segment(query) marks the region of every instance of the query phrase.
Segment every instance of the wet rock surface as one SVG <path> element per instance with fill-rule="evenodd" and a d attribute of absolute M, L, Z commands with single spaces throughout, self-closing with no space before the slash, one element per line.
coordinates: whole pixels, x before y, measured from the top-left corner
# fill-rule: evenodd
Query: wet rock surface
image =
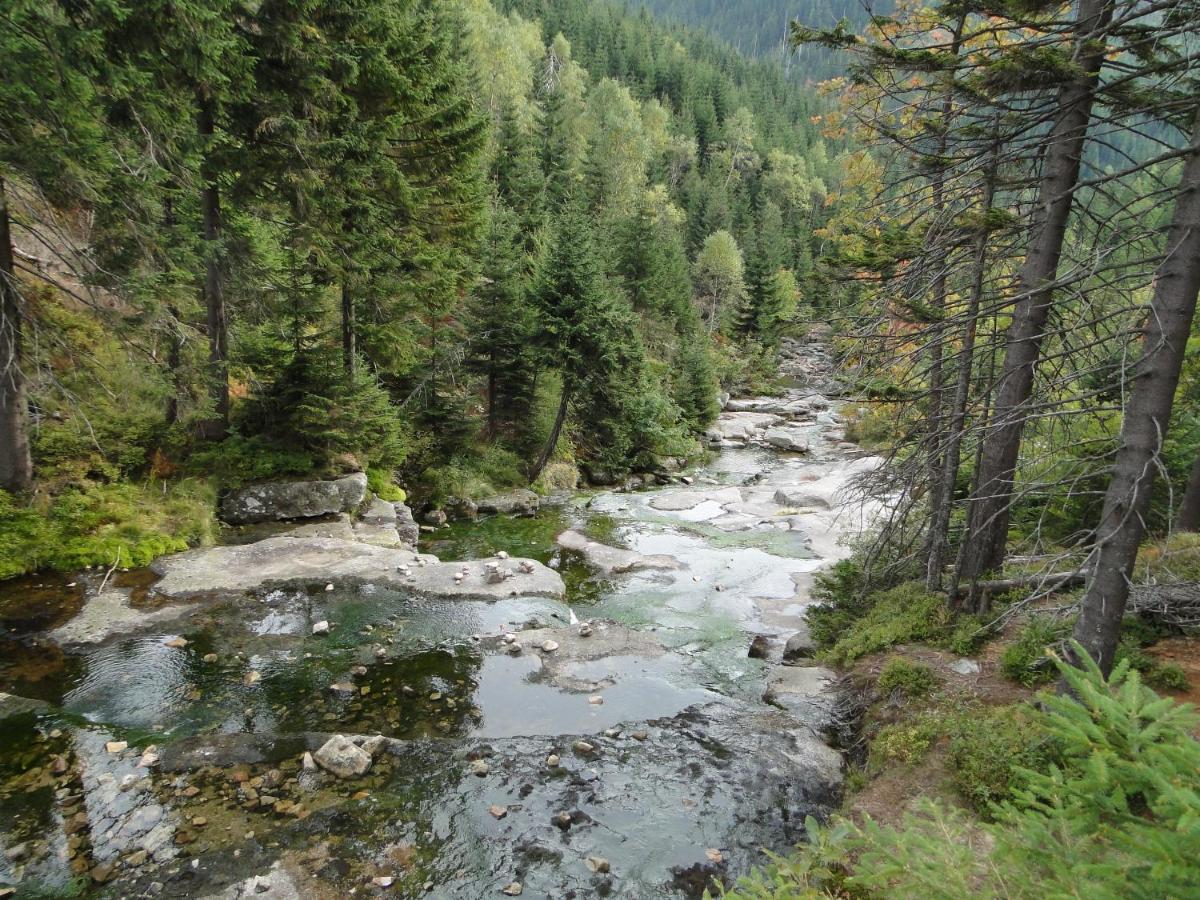
<path fill-rule="evenodd" d="M 559 535 L 556 540 L 560 547 L 582 554 L 589 564 L 609 575 L 648 569 L 676 569 L 682 567 L 678 560 L 666 554 L 642 554 L 635 551 L 609 546 L 593 540 L 574 530 L 568 530 Z"/>
<path fill-rule="evenodd" d="M 821 739 L 834 704 L 832 673 L 808 666 L 804 619 L 812 573 L 848 552 L 843 544 L 874 512 L 853 500 L 853 479 L 876 464 L 826 438 L 838 429 L 824 353 L 787 345 L 784 354 L 799 386 L 782 397 L 732 401 L 718 427 L 742 435 L 709 464 L 664 488 L 563 498 L 532 513 L 520 503 L 478 503 L 479 521 L 450 523 L 427 535 L 419 553 L 402 545 L 418 536 L 407 506 L 371 503 L 358 515 L 307 523 L 266 539 L 161 559 L 153 577 L 92 590 L 65 625 L 87 620 L 89 602 L 111 590 L 116 626 L 91 643 L 72 640 L 60 617 L 31 615 L 26 631 L 10 627 L 0 672 L 0 717 L 0 884 L 63 890 L 77 877 L 93 892 L 122 896 L 343 898 L 349 896 L 690 898 L 802 840 L 805 814 L 821 815 L 839 800 L 842 758 Z M 808 454 L 770 447 L 764 435 L 770 427 L 804 430 Z M 144 618 L 131 625 L 123 608 Z"/>
<path fill-rule="evenodd" d="M 298 538 L 284 535 L 250 544 L 199 549 L 159 559 L 152 568 L 162 576 L 153 589 L 164 597 L 186 597 L 210 593 L 238 593 L 270 587 L 307 584 L 324 580 L 341 583 L 371 583 L 428 596 L 489 600 L 516 595 L 562 597 L 565 591 L 560 575 L 531 560 L 532 571 L 523 573 L 511 583 L 488 582 L 481 563 L 472 564 L 469 577 L 455 579 L 463 571 L 461 563 L 444 563 L 409 550 L 387 548 L 361 542 L 319 537 Z"/>

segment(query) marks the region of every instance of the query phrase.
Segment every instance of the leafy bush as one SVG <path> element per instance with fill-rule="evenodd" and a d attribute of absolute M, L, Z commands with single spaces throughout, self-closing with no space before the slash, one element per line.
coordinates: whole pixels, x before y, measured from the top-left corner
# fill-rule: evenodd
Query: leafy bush
<path fill-rule="evenodd" d="M 462 454 L 444 464 L 429 468 L 421 475 L 420 494 L 436 506 L 441 506 L 452 498 L 476 500 L 527 484 L 521 460 L 516 454 L 498 445 L 489 445 L 471 454 Z"/>
<path fill-rule="evenodd" d="M 826 653 L 827 659 L 836 664 L 847 664 L 863 656 L 901 643 L 921 641 L 930 642 L 945 640 L 951 631 L 953 617 L 943 596 L 928 593 L 920 582 L 909 582 L 872 596 L 870 609 L 860 618 L 853 622 Z"/>
<path fill-rule="evenodd" d="M 924 719 L 914 724 L 892 724 L 881 729 L 871 742 L 869 749 L 868 770 L 872 773 L 877 773 L 890 764 L 899 763 L 907 765 L 917 762 L 925 755 L 938 737 L 937 729 L 931 719 Z"/>
<path fill-rule="evenodd" d="M 1145 677 L 1148 684 L 1159 689 L 1183 691 L 1190 689 L 1188 677 L 1182 668 L 1175 664 L 1160 664 L 1147 673 Z"/>
<path fill-rule="evenodd" d="M 960 812 L 928 801 L 894 828 L 866 820 L 861 826 L 839 819 L 826 829 L 810 818 L 805 827 L 812 842 L 787 859 L 773 858 L 768 866 L 743 880 L 725 896 L 742 900 L 787 900 L 813 897 L 926 898 L 1147 898 L 1200 896 L 1200 745 L 1191 734 L 1200 723 L 1192 708 L 1155 695 L 1125 662 L 1106 680 L 1080 647 L 1075 649 L 1087 667 L 1077 671 L 1056 659 L 1055 666 L 1069 684 L 1070 695 L 1045 697 L 1041 713 L 1030 712 L 1030 727 L 1044 735 L 1054 763 L 1042 771 L 1016 766 L 1008 797 L 994 807 L 995 822 L 979 823 Z"/>
<path fill-rule="evenodd" d="M 937 679 L 928 666 L 910 661 L 902 657 L 895 657 L 887 662 L 882 669 L 876 683 L 878 690 L 887 694 L 897 693 L 910 698 L 921 698 L 929 695 L 937 685 Z"/>
<path fill-rule="evenodd" d="M 1051 757 L 1052 745 L 1033 711 L 1022 705 L 966 714 L 954 722 L 948 749 L 948 756 L 957 789 L 980 812 L 986 812 L 991 805 L 1008 798 L 1020 770 L 1039 770 L 1048 765 Z"/>
<path fill-rule="evenodd" d="M 947 649 L 959 656 L 969 656 L 975 653 L 986 640 L 994 633 L 994 629 L 981 617 L 967 614 L 960 614 L 955 620 L 951 631 L 945 642 Z"/>
<path fill-rule="evenodd" d="M 866 576 L 860 565 L 853 558 L 839 561 L 827 569 L 816 573 L 812 595 L 817 602 L 807 611 L 807 620 L 812 638 L 818 648 L 830 648 L 837 642 L 841 635 L 870 610 L 872 602 L 866 588 Z"/>
<path fill-rule="evenodd" d="M 1000 660 L 1000 671 L 1007 677 L 1028 687 L 1047 682 L 1055 676 L 1051 657 L 1047 653 L 1047 648 L 1062 642 L 1070 632 L 1071 624 L 1068 620 L 1051 619 L 1043 616 L 1032 618 L 1021 630 L 1014 642 L 1005 647 Z"/>

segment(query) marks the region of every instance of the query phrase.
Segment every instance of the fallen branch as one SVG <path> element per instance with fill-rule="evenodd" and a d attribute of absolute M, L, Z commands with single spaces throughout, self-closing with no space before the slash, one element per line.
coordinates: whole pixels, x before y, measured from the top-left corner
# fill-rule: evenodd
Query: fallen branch
<path fill-rule="evenodd" d="M 988 593 L 1000 593 L 1034 586 L 1039 594 L 1051 593 L 1062 588 L 1084 584 L 1088 573 L 1084 571 L 1075 571 L 1035 575 L 1007 579 L 979 582 L 977 588 Z M 952 589 L 951 596 L 955 597 L 967 590 L 970 585 L 960 585 Z"/>

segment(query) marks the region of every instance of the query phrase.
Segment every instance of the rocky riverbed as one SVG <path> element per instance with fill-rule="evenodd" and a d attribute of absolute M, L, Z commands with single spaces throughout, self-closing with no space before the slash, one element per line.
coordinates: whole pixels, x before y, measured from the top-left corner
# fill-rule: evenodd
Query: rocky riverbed
<path fill-rule="evenodd" d="M 875 511 L 854 501 L 847 485 L 878 462 L 846 443 L 827 359 L 819 347 L 790 346 L 784 361 L 797 386 L 781 397 L 733 400 L 708 437 L 716 455 L 700 468 L 658 478 L 655 487 L 580 494 L 537 506 L 527 498 L 492 505 L 499 514 L 426 532 L 419 548 L 405 545 L 416 529 L 376 504 L 355 520 L 338 513 L 347 486 L 321 493 L 314 509 L 331 517 L 256 541 L 166 557 L 152 571 L 9 583 L 0 598 L 4 630 L 0 684 L 0 893 L 79 888 L 97 895 L 195 897 L 697 897 L 713 879 L 732 879 L 759 861 L 762 848 L 782 851 L 803 838 L 803 820 L 838 803 L 842 759 L 826 742 L 836 703 L 832 672 L 806 665 L 804 618 L 814 572 L 838 557 Z M 271 521 L 256 499 L 238 506 L 244 518 Z M 288 503 L 309 502 L 289 488 Z"/>

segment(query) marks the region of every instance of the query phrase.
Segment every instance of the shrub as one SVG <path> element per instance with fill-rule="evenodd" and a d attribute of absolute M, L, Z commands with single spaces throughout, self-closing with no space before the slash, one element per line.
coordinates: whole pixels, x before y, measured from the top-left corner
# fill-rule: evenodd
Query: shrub
<path fill-rule="evenodd" d="M 185 471 L 214 478 L 221 488 L 235 488 L 247 483 L 308 475 L 318 468 L 317 458 L 307 451 L 278 446 L 262 436 L 243 437 L 235 434 L 218 443 L 200 446 L 187 458 Z"/>
<path fill-rule="evenodd" d="M 1022 769 L 1040 770 L 1049 764 L 1052 746 L 1032 710 L 1024 706 L 1010 706 L 987 711 L 966 714 L 953 723 L 948 750 L 948 759 L 953 772 L 956 788 L 979 812 L 987 811 L 991 805 L 1009 797 L 1018 772 Z"/>
<path fill-rule="evenodd" d="M 1182 668 L 1174 664 L 1160 664 L 1146 674 L 1146 682 L 1157 689 L 1184 691 L 1189 690 L 1190 684 L 1187 676 Z"/>
<path fill-rule="evenodd" d="M 1117 663 L 1126 662 L 1133 669 L 1140 673 L 1147 684 L 1163 689 L 1186 690 L 1188 686 L 1187 676 L 1181 668 L 1173 664 L 1163 664 L 1145 651 L 1135 635 L 1123 633 L 1114 658 Z"/>
<path fill-rule="evenodd" d="M 910 582 L 872 596 L 870 610 L 851 625 L 826 654 L 828 659 L 836 664 L 847 664 L 865 655 L 906 642 L 943 640 L 950 634 L 952 615 L 943 596 L 928 593 L 920 582 Z"/>
<path fill-rule="evenodd" d="M 959 656 L 969 656 L 975 653 L 986 640 L 994 633 L 994 629 L 980 617 L 974 615 L 962 614 L 957 617 L 945 643 L 947 649 Z"/>
<path fill-rule="evenodd" d="M 881 770 L 891 763 L 912 764 L 923 758 L 939 735 L 931 720 L 924 720 L 914 724 L 894 724 L 883 727 L 871 742 L 869 750 L 868 770 L 873 773 Z"/>
<path fill-rule="evenodd" d="M 860 565 L 853 559 L 844 559 L 815 576 L 813 596 L 817 603 L 809 608 L 807 616 L 811 636 L 818 648 L 830 648 L 838 641 L 839 637 L 870 610 L 872 604 L 870 596 L 866 590 L 866 577 Z"/>
<path fill-rule="evenodd" d="M 937 680 L 932 671 L 926 665 L 912 662 L 902 657 L 895 657 L 888 661 L 881 671 L 876 683 L 878 690 L 887 694 L 897 693 L 910 698 L 921 698 L 929 695 L 937 685 Z"/>
<path fill-rule="evenodd" d="M 1045 617 L 1035 617 L 1024 626 L 1014 642 L 1005 647 L 1000 660 L 1000 671 L 1007 677 L 1027 686 L 1048 682 L 1054 675 L 1054 666 L 1046 649 L 1059 643 L 1070 633 L 1071 623 L 1067 620 L 1052 619 Z"/>

